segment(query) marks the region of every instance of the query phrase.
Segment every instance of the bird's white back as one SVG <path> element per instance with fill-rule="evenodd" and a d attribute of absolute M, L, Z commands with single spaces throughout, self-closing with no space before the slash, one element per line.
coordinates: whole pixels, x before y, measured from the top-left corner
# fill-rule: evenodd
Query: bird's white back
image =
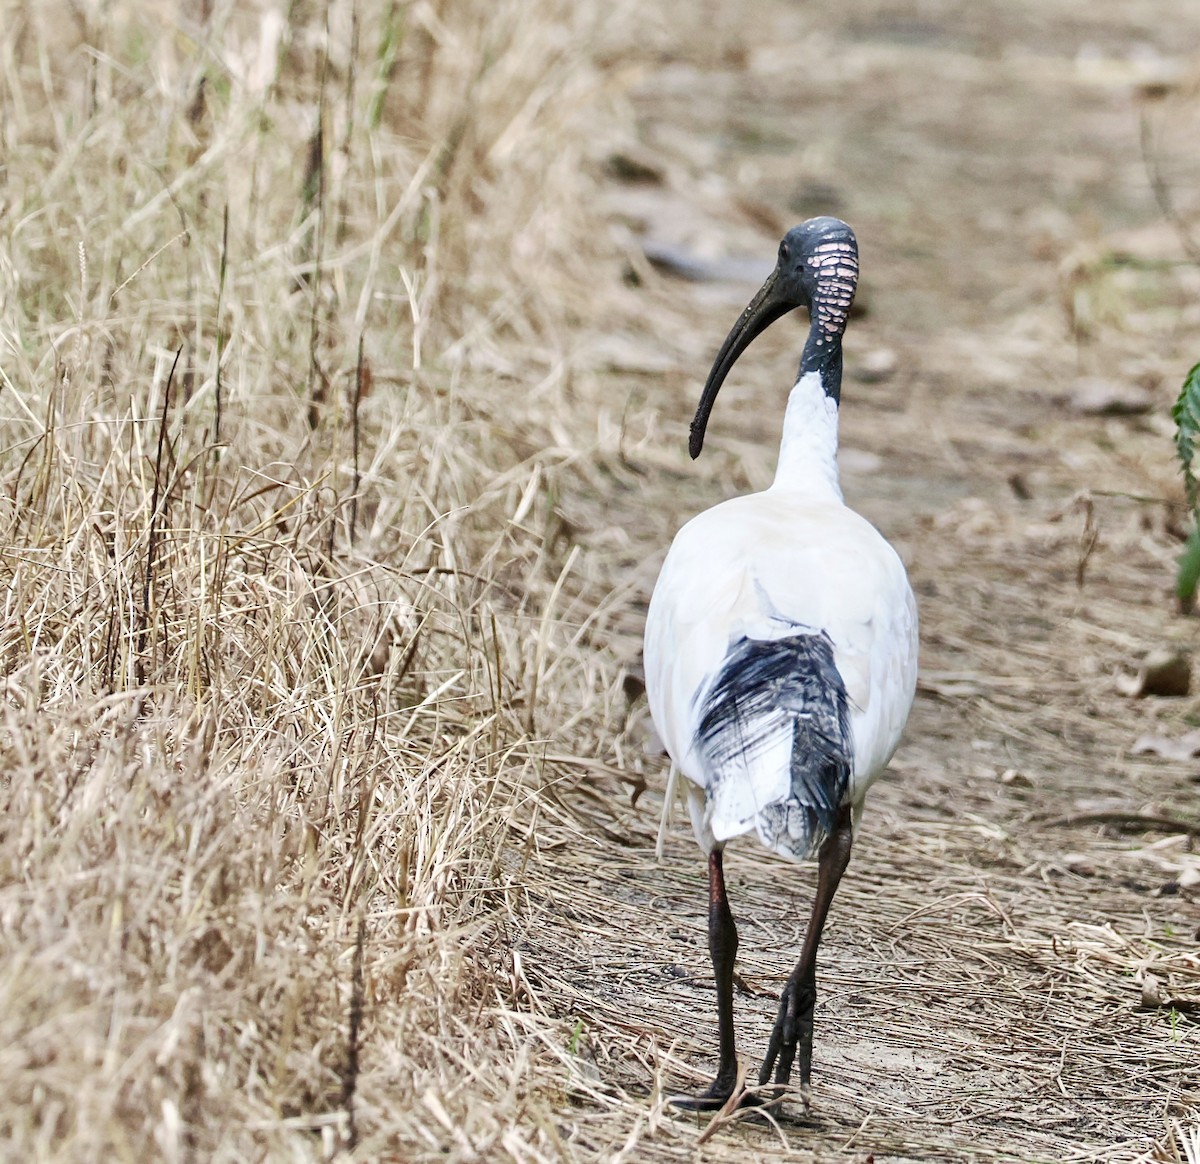
<path fill-rule="evenodd" d="M 867 521 L 831 497 L 816 502 L 802 491 L 776 486 L 762 493 L 732 499 L 694 518 L 678 532 L 665 561 L 648 612 L 645 647 L 647 690 L 655 726 L 683 775 L 707 791 L 714 783 L 696 744 L 703 702 L 732 646 L 742 638 L 776 641 L 806 629 L 829 636 L 848 699 L 853 746 L 849 798 L 856 805 L 893 755 L 911 704 L 916 678 L 916 611 L 904 568 L 894 550 Z M 781 731 L 768 747 L 746 757 L 740 779 L 722 779 L 720 799 L 709 802 L 708 823 L 718 841 L 755 827 L 756 813 L 788 792 L 791 735 Z"/>

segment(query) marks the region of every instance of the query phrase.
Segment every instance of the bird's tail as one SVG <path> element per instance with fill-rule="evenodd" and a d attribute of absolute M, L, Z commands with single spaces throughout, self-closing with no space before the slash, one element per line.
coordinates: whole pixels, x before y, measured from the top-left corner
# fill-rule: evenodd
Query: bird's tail
<path fill-rule="evenodd" d="M 834 663 L 833 646 L 828 634 L 808 632 L 772 640 L 742 639 L 733 645 L 704 702 L 696 742 L 709 770 L 711 807 L 719 812 L 722 801 L 737 806 L 729 835 L 753 827 L 766 846 L 793 858 L 809 857 L 832 831 L 849 786 L 852 761 L 849 704 L 844 682 Z M 786 774 L 778 765 L 786 755 Z"/>
<path fill-rule="evenodd" d="M 841 737 L 831 739 L 822 722 L 826 717 L 798 714 L 793 721 L 793 736 L 790 771 L 791 786 L 787 797 L 767 805 L 759 812 L 756 823 L 758 834 L 764 845 L 784 855 L 801 859 L 813 855 L 834 828 L 850 779 L 849 751 Z"/>

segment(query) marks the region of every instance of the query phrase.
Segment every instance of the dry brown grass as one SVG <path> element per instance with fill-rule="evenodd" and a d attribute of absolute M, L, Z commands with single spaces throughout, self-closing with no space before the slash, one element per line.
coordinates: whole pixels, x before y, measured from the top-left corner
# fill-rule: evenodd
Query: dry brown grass
<path fill-rule="evenodd" d="M 564 0 L 297 3 L 29 4 L 0 0 L 0 578 L 5 586 L 0 743 L 0 1155 L 16 1159 L 863 1160 L 1188 1160 L 1199 1101 L 1194 839 L 1142 830 L 1143 817 L 1194 820 L 1193 766 L 1129 754 L 1137 733 L 1194 727 L 1200 699 L 1129 702 L 1111 680 L 1147 647 L 1195 643 L 1166 600 L 1176 546 L 1164 517 L 1176 477 L 1160 427 L 1072 416 L 1053 403 L 1075 377 L 1148 356 L 1155 369 L 1193 361 L 1194 270 L 1175 267 L 1132 286 L 1102 261 L 1064 275 L 1040 174 L 1072 191 L 1081 139 L 1121 175 L 1128 100 L 1075 89 L 1072 69 L 1000 51 L 1011 26 L 1071 58 L 1075 0 L 992 5 L 988 19 L 944 41 L 912 46 L 873 0 L 826 6 L 840 68 L 782 86 L 810 50 L 814 6 L 756 3 L 756 25 L 706 3 L 689 30 L 671 10 Z M 833 177 L 851 190 L 873 311 L 852 330 L 844 440 L 878 468 L 847 472 L 847 493 L 905 553 L 922 603 L 924 676 L 908 745 L 873 797 L 823 953 L 813 1120 L 706 1128 L 668 1108 L 664 1095 L 703 1082 L 714 1046 L 700 860 L 680 820 L 654 863 L 657 821 L 659 760 L 643 755 L 644 710 L 622 687 L 656 563 L 679 521 L 728 491 L 764 485 L 795 334 L 771 333 L 744 368 L 699 472 L 685 470 L 682 434 L 704 358 L 738 309 L 742 287 L 674 284 L 610 243 L 601 223 L 665 222 L 744 257 L 768 255 L 789 198 Z M 748 1062 L 760 1051 L 809 901 L 812 876 L 735 845 L 728 870 L 743 937 L 738 1021 Z M 628 144 L 634 119 L 666 177 L 652 190 L 597 190 L 604 142 Z M 892 383 L 860 384 L 853 366 L 875 344 L 901 353 Z M 984 128 L 961 126 L 963 108 L 997 111 Z M 1008 159 L 1019 182 L 980 187 Z M 930 27 L 975 19 L 947 3 Z M 1114 26 L 1128 6 L 1093 0 Z"/>
<path fill-rule="evenodd" d="M 229 1159 L 438 1154 L 452 1143 L 528 1159 L 552 1131 L 528 1040 L 496 1017 L 516 988 L 495 942 L 511 913 L 547 751 L 566 752 L 605 718 L 611 676 L 580 650 L 597 594 L 555 504 L 590 426 L 565 414 L 571 313 L 588 293 L 582 145 L 604 106 L 591 54 L 601 7 L 560 1 L 248 5 L 218 2 L 177 7 L 5 4 L 0 23 L 4 169 L 0 172 L 0 399 L 4 609 L 0 866 L 0 1141 L 8 1159 Z"/>

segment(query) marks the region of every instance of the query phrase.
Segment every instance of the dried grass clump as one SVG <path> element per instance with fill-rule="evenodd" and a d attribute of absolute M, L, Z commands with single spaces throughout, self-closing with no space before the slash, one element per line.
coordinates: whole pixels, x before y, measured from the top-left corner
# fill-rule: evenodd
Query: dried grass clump
<path fill-rule="evenodd" d="M 9 5 L 0 21 L 0 100 L 5 105 L 0 190 L 0 577 L 4 598 L 0 758 L 0 1143 L 16 1159 L 226 1159 L 440 1153 L 449 1145 L 525 1157 L 554 1134 L 527 1041 L 501 1019 L 518 980 L 498 939 L 513 910 L 546 751 L 567 752 L 607 715 L 608 679 L 580 648 L 598 591 L 555 508 L 587 430 L 564 409 L 565 323 L 587 292 L 579 278 L 594 255 L 582 217 L 582 154 L 600 83 L 587 49 L 600 6 L 556 1 L 279 5 Z"/>

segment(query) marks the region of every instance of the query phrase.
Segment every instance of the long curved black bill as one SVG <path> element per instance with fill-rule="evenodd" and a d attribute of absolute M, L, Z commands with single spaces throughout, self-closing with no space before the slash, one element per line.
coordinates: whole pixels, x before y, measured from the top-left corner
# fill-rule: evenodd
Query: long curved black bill
<path fill-rule="evenodd" d="M 725 340 L 711 369 L 690 429 L 689 450 L 691 458 L 696 459 L 702 450 L 708 419 L 720 388 L 731 368 L 750 343 L 775 321 L 802 304 L 784 293 L 777 266 L 743 312 Z"/>

